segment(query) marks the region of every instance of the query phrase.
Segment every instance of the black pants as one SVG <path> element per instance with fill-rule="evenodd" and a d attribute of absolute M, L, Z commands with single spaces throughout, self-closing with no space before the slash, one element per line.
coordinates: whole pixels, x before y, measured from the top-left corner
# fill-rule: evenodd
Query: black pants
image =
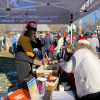
<path fill-rule="evenodd" d="M 79 100 L 100 100 L 100 92 L 96 92 L 98 93 L 88 94 L 85 96 L 80 97 Z"/>
<path fill-rule="evenodd" d="M 64 45 L 65 47 L 66 38 L 65 36 L 64 39 Z"/>
<path fill-rule="evenodd" d="M 52 59 L 53 59 L 53 51 L 48 50 L 49 52 L 49 56 L 48 57 Z"/>

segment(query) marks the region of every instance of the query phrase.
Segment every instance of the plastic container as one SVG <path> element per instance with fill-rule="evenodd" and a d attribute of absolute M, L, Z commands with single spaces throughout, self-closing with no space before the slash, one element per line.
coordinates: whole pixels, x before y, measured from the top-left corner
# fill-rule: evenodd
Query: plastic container
<path fill-rule="evenodd" d="M 44 95 L 45 92 L 46 80 L 45 78 L 38 78 L 37 81 L 37 85 L 40 96 L 40 97 Z"/>

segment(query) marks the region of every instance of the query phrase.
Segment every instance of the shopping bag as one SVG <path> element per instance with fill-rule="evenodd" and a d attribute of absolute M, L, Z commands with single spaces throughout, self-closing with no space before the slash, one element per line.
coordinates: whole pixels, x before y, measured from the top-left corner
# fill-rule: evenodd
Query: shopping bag
<path fill-rule="evenodd" d="M 50 48 L 49 47 L 50 51 L 53 51 L 55 46 L 52 44 Z"/>

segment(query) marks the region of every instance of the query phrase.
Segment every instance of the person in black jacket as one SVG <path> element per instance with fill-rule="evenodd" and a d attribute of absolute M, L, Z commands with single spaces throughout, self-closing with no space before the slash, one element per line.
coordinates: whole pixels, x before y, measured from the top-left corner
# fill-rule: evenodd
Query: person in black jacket
<path fill-rule="evenodd" d="M 15 57 L 15 64 L 19 79 L 19 81 L 24 81 L 22 80 L 27 79 L 29 80 L 33 78 L 32 71 L 32 65 L 36 56 L 33 52 L 33 49 L 36 48 L 41 48 L 42 46 L 42 45 L 41 41 L 37 38 L 36 37 L 35 32 L 36 34 L 37 24 L 33 21 L 29 21 L 26 27 L 25 33 L 24 31 L 21 36 L 19 38 L 17 46 L 17 51 Z"/>

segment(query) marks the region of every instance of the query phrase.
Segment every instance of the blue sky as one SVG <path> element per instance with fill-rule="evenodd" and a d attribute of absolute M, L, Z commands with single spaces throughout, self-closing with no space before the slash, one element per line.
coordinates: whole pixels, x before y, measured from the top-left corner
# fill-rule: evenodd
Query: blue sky
<path fill-rule="evenodd" d="M 26 4 L 28 4 L 26 6 L 34 6 L 34 3 L 27 2 L 23 1 L 19 1 L 19 7 L 25 7 L 25 3 Z M 32 1 L 34 0 L 29 0 Z M 35 6 L 34 8 L 36 8 Z"/>
<path fill-rule="evenodd" d="M 93 12 L 86 16 L 82 18 L 82 23 L 84 23 L 84 22 L 89 15 L 91 21 L 93 21 L 95 19 L 94 14 L 95 12 L 96 14 L 96 11 Z M 100 7 L 97 11 L 97 19 L 98 17 L 100 20 Z"/>

